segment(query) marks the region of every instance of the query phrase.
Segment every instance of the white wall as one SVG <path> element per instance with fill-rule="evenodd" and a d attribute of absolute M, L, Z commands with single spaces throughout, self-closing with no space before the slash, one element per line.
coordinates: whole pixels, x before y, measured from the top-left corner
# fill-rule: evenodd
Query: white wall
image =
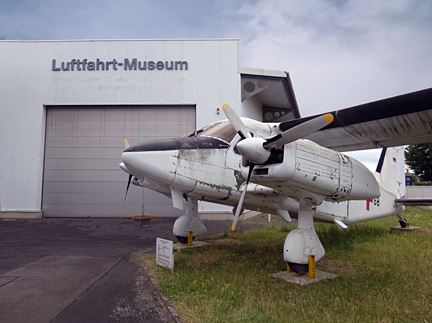
<path fill-rule="evenodd" d="M 257 96 L 253 96 L 249 98 L 242 102 L 242 107 L 241 111 L 243 116 L 253 119 L 262 121 L 262 104 L 260 100 L 259 100 Z"/>
<path fill-rule="evenodd" d="M 240 77 L 238 73 L 238 40 L 109 40 L 105 41 L 0 41 L 0 211 L 39 211 L 41 207 L 46 112 L 45 105 L 69 105 L 178 104 L 197 105 L 197 127 L 225 118 L 223 114 L 216 115 L 216 108 L 228 103 L 235 107 L 240 107 Z M 52 60 L 56 59 L 57 67 L 60 63 L 83 58 L 93 62 L 98 58 L 103 61 L 122 61 L 126 58 L 147 61 L 188 61 L 188 70 L 169 71 L 165 70 L 127 71 L 119 67 L 117 71 L 52 71 Z"/>

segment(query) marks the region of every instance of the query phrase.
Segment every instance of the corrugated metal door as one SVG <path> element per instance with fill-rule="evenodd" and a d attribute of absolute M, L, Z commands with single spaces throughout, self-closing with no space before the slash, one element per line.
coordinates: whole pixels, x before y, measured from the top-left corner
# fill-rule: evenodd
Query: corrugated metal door
<path fill-rule="evenodd" d="M 180 212 L 173 208 L 171 199 L 152 191 L 131 185 L 123 211 L 122 208 L 128 176 L 117 166 L 121 161 L 121 154 L 123 150 L 123 139 L 127 138 L 130 144 L 161 138 L 176 137 L 195 130 L 195 106 L 117 106 L 91 107 L 87 106 L 73 107 L 57 106 L 47 108 L 45 156 L 43 191 L 43 211 L 45 217 L 109 217 L 147 215 L 176 216 Z"/>

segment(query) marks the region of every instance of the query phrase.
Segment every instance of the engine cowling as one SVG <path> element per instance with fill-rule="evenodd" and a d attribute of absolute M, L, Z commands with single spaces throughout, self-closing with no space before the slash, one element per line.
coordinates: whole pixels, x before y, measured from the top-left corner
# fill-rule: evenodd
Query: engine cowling
<path fill-rule="evenodd" d="M 283 151 L 283 158 L 279 158 L 279 162 L 255 166 L 251 178 L 252 182 L 275 187 L 279 187 L 282 193 L 285 189 L 287 194 L 293 197 L 305 197 L 305 193 L 309 192 L 323 196 L 327 200 L 335 201 L 352 200 L 362 200 L 374 198 L 379 196 L 379 186 L 372 172 L 365 166 L 361 163 L 353 158 L 319 145 L 309 140 L 298 140 L 284 146 Z M 247 176 L 248 167 L 242 166 L 242 172 L 243 176 Z"/>

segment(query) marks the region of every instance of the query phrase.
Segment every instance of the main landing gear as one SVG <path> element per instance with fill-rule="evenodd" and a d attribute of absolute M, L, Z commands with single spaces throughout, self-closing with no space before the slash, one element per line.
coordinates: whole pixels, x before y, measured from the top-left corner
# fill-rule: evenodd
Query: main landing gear
<path fill-rule="evenodd" d="M 307 206 L 301 205 L 298 214 L 298 226 L 287 235 L 284 245 L 284 259 L 292 271 L 300 275 L 306 275 L 309 271 L 309 255 L 315 255 L 315 261 L 320 260 L 325 254 L 325 250 L 316 233 L 313 220 L 313 213 L 311 204 Z"/>
<path fill-rule="evenodd" d="M 404 219 L 402 215 L 398 214 L 399 221 L 401 228 L 407 228 L 409 225 L 406 219 L 405 218 Z"/>
<path fill-rule="evenodd" d="M 199 217 L 198 212 L 198 204 L 197 199 L 188 197 L 186 213 L 178 218 L 175 222 L 173 228 L 173 233 L 176 237 L 179 242 L 184 244 L 188 243 L 188 232 L 192 230 L 194 238 L 199 235 L 206 233 L 207 229 Z"/>

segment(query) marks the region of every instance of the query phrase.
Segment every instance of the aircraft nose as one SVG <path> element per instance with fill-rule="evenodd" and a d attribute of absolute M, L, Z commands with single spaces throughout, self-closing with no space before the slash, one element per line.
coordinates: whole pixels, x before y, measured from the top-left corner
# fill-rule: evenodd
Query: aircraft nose
<path fill-rule="evenodd" d="M 173 151 L 155 151 L 133 152 L 128 152 L 124 151 L 122 155 L 122 160 L 126 168 L 137 177 L 148 177 L 169 184 L 173 181 L 175 175 L 176 165 L 176 156 Z"/>

